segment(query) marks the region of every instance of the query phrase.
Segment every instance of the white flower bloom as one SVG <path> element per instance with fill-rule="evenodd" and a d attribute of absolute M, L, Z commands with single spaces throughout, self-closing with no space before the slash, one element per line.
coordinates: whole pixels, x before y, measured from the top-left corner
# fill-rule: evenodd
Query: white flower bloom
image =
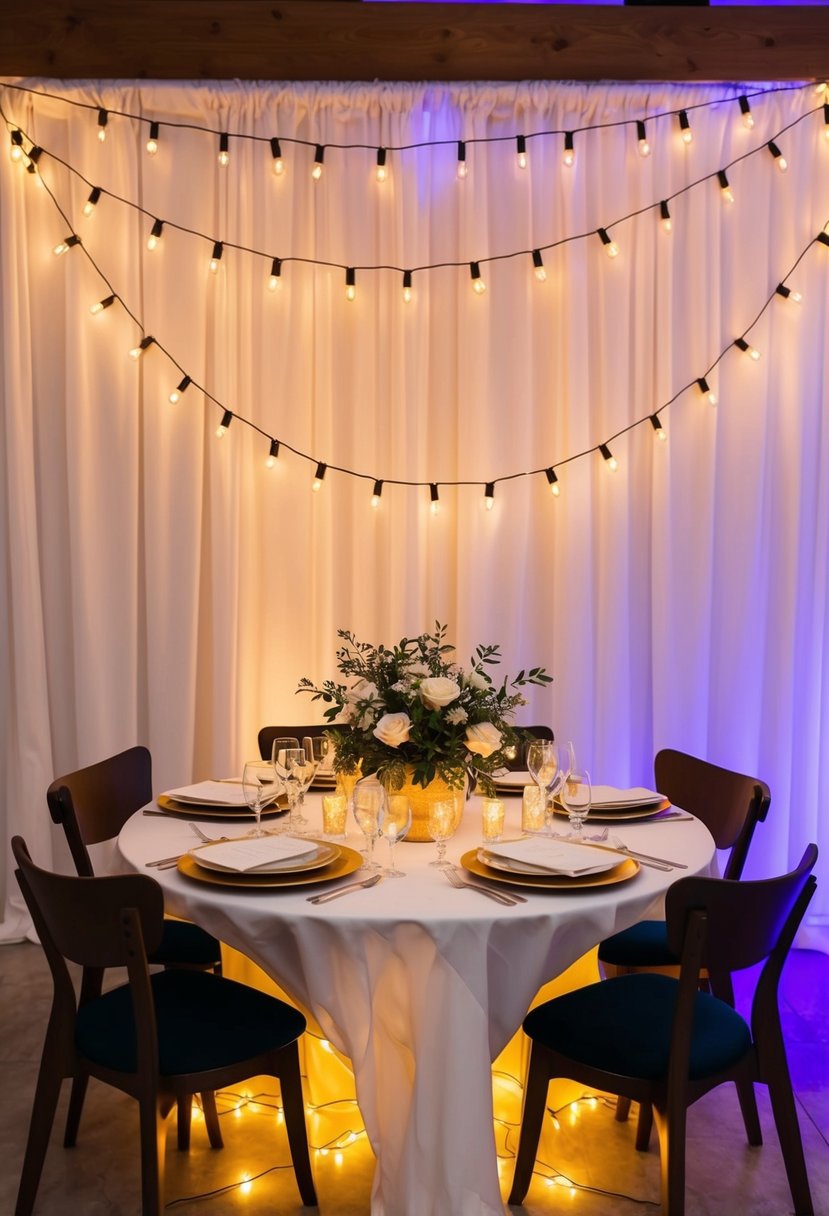
<path fill-rule="evenodd" d="M 483 674 L 475 670 L 471 670 L 466 677 L 466 685 L 473 688 L 483 691 L 488 689 L 489 685 Z"/>
<path fill-rule="evenodd" d="M 403 694 L 407 693 L 409 690 L 409 685 L 407 681 L 403 680 L 398 680 L 395 684 L 391 685 L 391 690 Z"/>
<path fill-rule="evenodd" d="M 369 701 L 373 702 L 379 700 L 379 690 L 375 684 L 363 678 L 359 678 L 348 691 L 347 696 L 349 701 Z"/>
<path fill-rule="evenodd" d="M 453 725 L 460 725 L 467 721 L 467 712 L 461 707 L 456 707 L 450 710 L 449 710 L 446 716 L 448 722 Z"/>
<path fill-rule="evenodd" d="M 488 721 L 467 728 L 466 735 L 466 745 L 468 750 L 485 758 L 490 756 L 500 748 L 502 739 L 502 733 Z"/>
<path fill-rule="evenodd" d="M 407 664 L 407 674 L 420 678 L 429 676 L 429 666 L 420 660 Z"/>
<path fill-rule="evenodd" d="M 445 677 L 433 677 L 422 680 L 419 690 L 421 699 L 426 707 L 432 709 L 442 708 L 454 701 L 460 696 L 461 690 L 456 682 Z"/>
<path fill-rule="evenodd" d="M 374 736 L 387 745 L 393 747 L 397 747 L 408 740 L 411 725 L 411 721 L 408 715 L 404 713 L 396 713 L 394 714 L 384 714 L 378 721 L 373 732 Z"/>

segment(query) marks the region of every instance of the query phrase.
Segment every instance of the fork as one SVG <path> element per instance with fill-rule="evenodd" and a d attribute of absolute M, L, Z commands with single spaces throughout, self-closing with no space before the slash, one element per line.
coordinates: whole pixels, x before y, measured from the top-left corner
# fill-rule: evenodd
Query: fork
<path fill-rule="evenodd" d="M 514 906 L 520 902 L 527 902 L 525 897 L 506 893 L 468 881 L 462 877 L 455 867 L 445 866 L 444 871 L 451 885 L 458 889 L 466 888 L 471 889 L 491 898 L 504 906 Z"/>
<path fill-rule="evenodd" d="M 673 869 L 671 868 L 688 869 L 687 864 L 634 851 L 617 836 L 611 836 L 610 841 L 613 847 L 639 861 L 654 868 Z"/>

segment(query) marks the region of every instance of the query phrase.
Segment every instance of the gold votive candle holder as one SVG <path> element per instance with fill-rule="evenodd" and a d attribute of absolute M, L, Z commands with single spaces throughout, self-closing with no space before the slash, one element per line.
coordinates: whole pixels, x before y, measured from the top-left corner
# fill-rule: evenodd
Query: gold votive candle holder
<path fill-rule="evenodd" d="M 497 841 L 501 839 L 504 828 L 505 808 L 503 800 L 496 798 L 484 798 L 482 805 L 482 837 L 484 841 Z"/>
<path fill-rule="evenodd" d="M 346 828 L 348 799 L 344 793 L 334 793 L 332 794 L 324 794 L 322 799 L 323 831 L 324 835 L 329 838 L 346 838 Z"/>
<path fill-rule="evenodd" d="M 545 824 L 544 807 L 538 785 L 526 785 L 523 790 L 521 827 L 523 832 L 539 832 L 544 830 Z"/>

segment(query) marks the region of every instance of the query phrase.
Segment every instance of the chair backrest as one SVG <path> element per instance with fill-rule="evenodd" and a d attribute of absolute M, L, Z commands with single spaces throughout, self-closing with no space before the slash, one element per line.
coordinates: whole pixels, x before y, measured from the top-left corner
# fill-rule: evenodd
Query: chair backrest
<path fill-rule="evenodd" d="M 47 801 L 53 821 L 63 827 L 78 874 L 90 878 L 94 873 L 86 846 L 115 838 L 126 821 L 137 810 L 152 800 L 152 776 L 150 751 L 142 746 L 136 746 L 109 758 L 54 780 L 47 791 Z"/>
<path fill-rule="evenodd" d="M 697 817 L 708 827 L 718 849 L 730 849 L 730 854 L 723 877 L 729 879 L 739 879 L 757 823 L 765 820 L 770 804 L 769 786 L 757 778 L 740 774 L 673 749 L 664 749 L 657 753 L 654 764 L 656 789 L 673 803 Z"/>
<path fill-rule="evenodd" d="M 309 725 L 265 726 L 258 731 L 258 743 L 261 759 L 271 761 L 273 740 L 282 737 L 297 738 L 301 748 L 304 737 L 320 737 L 333 727 L 327 724 Z M 335 728 L 339 730 L 345 729 L 339 725 Z"/>
<path fill-rule="evenodd" d="M 666 912 L 668 943 L 671 950 L 682 957 L 684 969 L 694 948 L 698 952 L 693 964 L 707 969 L 711 977 L 713 991 L 717 991 L 717 978 L 766 962 L 755 992 L 753 1022 L 761 1001 L 763 1016 L 768 1016 L 776 1006 L 777 981 L 797 930 L 816 887 L 816 880 L 812 873 L 818 857 L 817 845 L 809 844 L 796 869 L 782 876 L 767 879 L 735 882 L 723 879 L 690 877 L 681 879 L 671 885 L 666 895 Z M 689 926 L 695 921 L 698 941 L 696 948 L 689 944 Z M 696 988 L 697 975 L 691 975 L 690 982 Z"/>
<path fill-rule="evenodd" d="M 527 726 L 516 724 L 515 729 L 526 742 L 536 739 L 554 741 L 554 732 L 549 726 L 541 725 Z M 508 762 L 508 768 L 512 770 L 522 770 L 526 768 L 526 747 L 522 746 L 517 749 L 516 756 Z"/>
<path fill-rule="evenodd" d="M 96 968 L 128 965 L 137 948 L 125 940 L 122 924 L 122 912 L 127 909 L 137 909 L 145 948 L 151 951 L 157 948 L 163 931 L 164 902 L 161 887 L 151 877 L 137 874 L 94 878 L 57 874 L 35 866 L 23 837 L 15 836 L 12 840 L 12 851 L 18 866 L 16 877 L 51 965 L 55 954 L 82 966 Z"/>

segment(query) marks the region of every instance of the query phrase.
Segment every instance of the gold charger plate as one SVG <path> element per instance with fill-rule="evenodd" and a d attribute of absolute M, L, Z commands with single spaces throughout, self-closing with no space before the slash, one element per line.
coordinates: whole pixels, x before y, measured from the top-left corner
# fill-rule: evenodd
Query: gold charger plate
<path fill-rule="evenodd" d="M 362 865 L 363 859 L 361 854 L 345 846 L 336 846 L 339 854 L 327 865 L 316 870 L 276 874 L 242 874 L 204 869 L 189 855 L 181 857 L 178 863 L 178 872 L 188 878 L 210 885 L 246 890 L 264 890 L 287 889 L 298 886 L 331 881 L 353 873 Z"/>
<path fill-rule="evenodd" d="M 598 874 L 592 874 L 574 878 L 552 875 L 545 877 L 533 875 L 520 875 L 490 868 L 480 861 L 477 856 L 477 848 L 473 848 L 459 858 L 461 866 L 471 874 L 492 881 L 522 887 L 527 886 L 549 890 L 578 890 L 616 884 L 633 878 L 640 870 L 639 863 L 631 858 L 627 858 L 611 869 Z"/>
<path fill-rule="evenodd" d="M 190 818 L 254 819 L 253 813 L 247 807 L 221 806 L 214 804 L 204 804 L 179 802 L 161 793 L 155 800 L 159 808 L 168 814 Z M 287 798 L 280 794 L 275 803 L 263 809 L 261 813 L 262 818 L 283 814 L 288 809 Z"/>
<path fill-rule="evenodd" d="M 671 808 L 672 805 L 668 799 L 663 799 L 661 802 L 642 806 L 632 806 L 625 809 L 613 810 L 590 809 L 587 822 L 614 823 L 652 818 Z M 554 813 L 561 817 L 567 818 L 567 811 L 557 803 L 554 803 Z"/>

